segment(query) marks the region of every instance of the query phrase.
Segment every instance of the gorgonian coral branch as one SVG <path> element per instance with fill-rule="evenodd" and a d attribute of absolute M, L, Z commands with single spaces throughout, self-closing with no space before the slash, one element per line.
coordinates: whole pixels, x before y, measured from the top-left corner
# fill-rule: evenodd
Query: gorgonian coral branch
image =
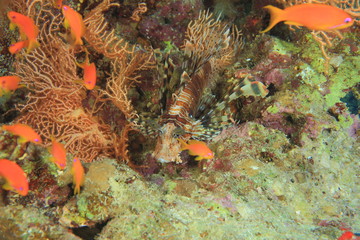
<path fill-rule="evenodd" d="M 38 37 L 42 45 L 35 49 L 30 54 L 25 54 L 22 58 L 18 58 L 15 64 L 16 74 L 22 78 L 22 82 L 31 90 L 29 94 L 27 103 L 18 107 L 21 114 L 15 121 L 27 124 L 35 128 L 42 137 L 46 145 L 50 144 L 52 136 L 64 142 L 66 150 L 86 162 L 91 161 L 101 154 L 108 156 L 114 156 L 115 150 L 113 134 L 109 125 L 103 124 L 96 118 L 86 112 L 82 105 L 86 91 L 82 85 L 78 83 L 80 81 L 76 71 L 76 63 L 73 50 L 70 49 L 67 44 L 62 41 L 58 35 L 58 30 L 60 26 L 62 17 L 59 12 L 54 11 L 50 3 L 45 3 L 38 6 L 39 0 L 25 2 L 30 6 L 36 6 L 38 11 L 34 15 L 30 15 L 39 26 L 41 30 Z"/>
<path fill-rule="evenodd" d="M 126 41 L 117 37 L 114 29 L 109 30 L 109 26 L 104 17 L 103 12 L 107 10 L 112 6 L 121 6 L 117 3 L 113 3 L 109 0 L 104 0 L 95 8 L 86 15 L 84 19 L 84 23 L 87 29 L 84 37 L 89 44 L 98 52 L 111 59 L 122 58 L 125 54 L 129 54 L 133 51 L 129 47 Z"/>

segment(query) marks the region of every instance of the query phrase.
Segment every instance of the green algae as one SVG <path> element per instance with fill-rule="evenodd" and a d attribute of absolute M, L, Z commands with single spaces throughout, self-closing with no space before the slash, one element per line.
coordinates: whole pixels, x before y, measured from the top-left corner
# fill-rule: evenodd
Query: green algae
<path fill-rule="evenodd" d="M 266 110 L 270 113 L 274 114 L 279 112 L 279 110 L 278 106 L 274 105 L 270 105 L 272 106 L 269 106 Z"/>
<path fill-rule="evenodd" d="M 341 64 L 338 69 L 337 73 L 330 76 L 330 88 L 329 86 L 330 93 L 325 96 L 327 106 L 329 107 L 333 106 L 336 102 L 341 102 L 340 98 L 342 98 L 348 93 L 345 90 L 355 86 L 355 84 L 359 83 L 360 56 L 346 56 Z"/>
<path fill-rule="evenodd" d="M 40 240 L 53 239 L 53 240 L 60 239 L 67 239 L 71 240 L 80 239 L 69 233 L 67 229 L 58 224 L 55 224 L 38 209 L 30 207 L 25 208 L 21 206 L 8 206 L 6 207 L 0 207 L 1 212 L 0 219 L 0 235 L 1 239 L 10 239 L 14 240 L 27 239 L 36 239 Z"/>
<path fill-rule="evenodd" d="M 302 45 L 301 52 L 301 57 L 307 61 L 316 72 L 322 74 L 327 72 L 328 71 L 328 67 L 325 60 L 321 50 L 320 48 L 320 44 L 314 40 L 313 36 L 309 33 L 304 35 L 302 42 L 306 43 Z"/>
<path fill-rule="evenodd" d="M 81 217 L 91 220 L 94 218 L 94 214 L 91 213 L 88 208 L 88 199 L 83 195 L 81 195 L 77 201 L 77 210 L 78 210 Z"/>
<path fill-rule="evenodd" d="M 301 48 L 297 47 L 295 44 L 285 41 L 281 40 L 277 38 L 274 38 L 273 41 L 274 46 L 273 44 L 271 51 L 282 55 L 288 55 L 295 54 L 301 51 Z"/>

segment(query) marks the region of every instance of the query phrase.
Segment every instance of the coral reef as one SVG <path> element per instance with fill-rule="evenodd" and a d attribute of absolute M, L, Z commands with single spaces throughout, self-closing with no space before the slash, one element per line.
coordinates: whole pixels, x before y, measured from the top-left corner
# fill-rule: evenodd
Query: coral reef
<path fill-rule="evenodd" d="M 86 28 L 83 46 L 71 46 L 67 41 L 61 12 L 48 1 L 36 0 L 1 1 L 0 9 L 17 11 L 33 18 L 40 29 L 38 40 L 41 45 L 29 53 L 22 52 L 11 58 L 6 48 L 16 36 L 7 29 L 8 20 L 0 18 L 0 31 L 4 34 L 0 42 L 0 75 L 12 73 L 22 78 L 22 86 L 11 95 L 1 97 L 1 125 L 16 122 L 30 124 L 40 135 L 45 144 L 22 143 L 8 132 L 0 130 L 0 157 L 16 162 L 28 176 L 29 193 L 25 196 L 0 188 L 0 239 L 270 239 L 337 239 L 345 230 L 358 233 L 360 229 L 358 195 L 360 185 L 358 175 L 360 150 L 359 139 L 359 36 L 358 25 L 343 32 L 342 39 L 331 37 L 332 48 L 327 48 L 328 66 L 313 34 L 305 29 L 272 35 L 259 33 L 263 5 L 276 2 L 271 0 L 246 3 L 239 1 L 146 1 L 142 3 L 131 1 L 116 2 L 108 0 L 96 1 L 64 1 L 83 15 Z M 215 155 L 214 159 L 195 161 L 194 157 L 181 149 L 177 138 L 205 140 Z M 96 65 L 98 73 L 97 87 L 89 92 L 82 84 L 81 72 L 76 63 L 84 60 L 85 52 Z M 48 150 L 52 137 L 63 143 L 67 151 L 67 167 L 60 171 L 52 161 Z M 72 187 L 73 175 L 71 164 L 74 157 L 79 158 L 85 169 L 85 181 L 78 195 L 74 195 Z M 358 7 L 353 0 L 343 1 L 320 0 L 311 2 L 335 3 L 358 17 Z M 224 17 L 212 15 L 211 10 L 224 13 Z M 0 185 L 6 182 L 0 175 Z M 139 37 L 128 41 L 130 35 Z M 294 0 L 285 4 L 300 3 Z"/>

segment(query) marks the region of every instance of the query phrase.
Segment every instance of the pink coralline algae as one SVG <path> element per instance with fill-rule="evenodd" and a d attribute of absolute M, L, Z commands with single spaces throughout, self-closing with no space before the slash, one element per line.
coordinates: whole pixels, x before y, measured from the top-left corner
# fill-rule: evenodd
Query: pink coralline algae
<path fill-rule="evenodd" d="M 260 81 L 266 85 L 274 84 L 277 88 L 282 85 L 284 81 L 289 76 L 284 69 L 288 69 L 293 62 L 290 56 L 272 52 L 262 61 L 257 64 L 252 71 L 258 74 L 254 74 L 257 81 Z"/>
<path fill-rule="evenodd" d="M 359 136 L 360 124 L 359 116 L 357 115 L 351 114 L 351 118 L 353 119 L 353 123 L 350 127 L 348 131 L 350 136 L 354 138 L 357 138 Z"/>
<path fill-rule="evenodd" d="M 303 114 L 292 109 L 281 108 L 277 113 L 271 113 L 267 111 L 264 111 L 261 118 L 257 121 L 266 127 L 279 130 L 285 133 L 291 140 L 294 144 L 302 146 L 301 137 L 302 133 L 306 133 L 309 138 L 315 138 L 319 135 L 320 125 L 311 114 Z"/>
<path fill-rule="evenodd" d="M 163 1 L 159 1 L 156 5 L 156 9 L 154 13 L 144 17 L 138 26 L 139 32 L 151 41 L 153 47 L 157 47 L 164 46 L 164 41 L 170 41 L 178 47 L 180 47 L 183 43 L 184 38 L 188 23 L 189 23 L 190 19 L 195 19 L 197 15 L 203 6 L 201 1 L 197 0 L 193 3 L 185 3 L 182 1 L 174 1 L 170 3 Z"/>

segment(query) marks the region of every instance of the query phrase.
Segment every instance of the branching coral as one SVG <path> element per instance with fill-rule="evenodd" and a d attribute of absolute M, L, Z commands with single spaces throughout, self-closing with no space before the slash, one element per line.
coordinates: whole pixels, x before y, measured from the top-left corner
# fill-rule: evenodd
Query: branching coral
<path fill-rule="evenodd" d="M 98 52 L 111 59 L 122 58 L 126 56 L 124 55 L 130 53 L 128 43 L 122 39 L 118 38 L 115 34 L 115 29 L 109 30 L 109 26 L 104 17 L 103 12 L 107 10 L 113 6 L 120 6 L 116 3 L 113 3 L 109 0 L 104 0 L 96 7 L 85 16 L 84 21 L 87 30 L 84 37 L 89 44 L 93 48 Z"/>
<path fill-rule="evenodd" d="M 76 73 L 76 65 L 73 51 L 57 36 L 62 18 L 60 14 L 53 12 L 50 4 L 43 4 L 39 1 L 34 0 L 26 3 L 29 15 L 33 12 L 35 7 L 40 7 L 40 11 L 36 14 L 30 15 L 35 19 L 37 24 L 42 26 L 39 36 L 42 46 L 38 48 L 18 59 L 15 63 L 16 73 L 22 78 L 22 82 L 32 91 L 28 94 L 28 101 L 24 106 L 17 106 L 21 113 L 20 117 L 16 121 L 28 124 L 32 126 L 38 131 L 45 141 L 45 143 L 49 143 L 51 138 L 55 137 L 59 140 L 65 142 L 65 147 L 69 152 L 85 161 L 91 161 L 101 153 L 108 155 L 113 154 L 114 150 L 112 135 L 110 131 L 110 126 L 101 123 L 95 118 L 85 111 L 82 105 L 82 101 L 85 97 L 85 90 L 80 84 L 76 83 L 80 80 Z"/>
<path fill-rule="evenodd" d="M 138 117 L 128 96 L 129 89 L 139 82 L 140 77 L 139 72 L 154 67 L 154 62 L 152 52 L 139 49 L 137 46 L 131 46 L 124 40 L 116 36 L 114 29 L 108 30 L 109 26 L 104 17 L 103 12 L 113 6 L 120 6 L 108 0 L 104 0 L 86 16 L 84 20 L 87 30 L 85 37 L 91 47 L 111 60 L 112 71 L 110 76 L 107 80 L 106 90 L 99 90 L 100 94 L 98 98 L 102 101 L 110 100 L 125 116 L 127 120 L 120 133 L 121 137 L 114 135 L 117 143 L 115 149 L 116 155 L 128 160 L 127 149 L 127 135 L 130 130 L 135 130 L 137 126 L 132 120 Z"/>

